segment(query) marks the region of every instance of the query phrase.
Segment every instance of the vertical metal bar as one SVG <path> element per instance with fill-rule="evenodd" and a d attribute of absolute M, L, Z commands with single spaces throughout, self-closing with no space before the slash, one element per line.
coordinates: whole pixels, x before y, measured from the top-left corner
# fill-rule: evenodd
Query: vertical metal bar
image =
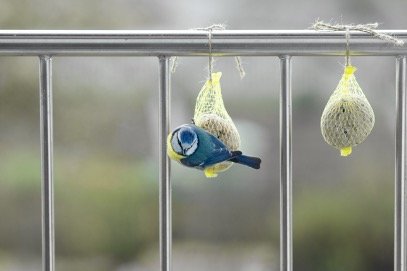
<path fill-rule="evenodd" d="M 291 56 L 280 56 L 281 72 L 281 81 L 280 104 L 280 271 L 292 271 L 293 266 L 292 251 L 292 110 L 291 87 Z"/>
<path fill-rule="evenodd" d="M 171 269 L 172 232 L 172 220 L 171 213 L 172 209 L 171 194 L 170 166 L 170 162 L 166 152 L 166 146 L 167 144 L 166 139 L 169 132 L 170 114 L 170 82 L 169 61 L 169 57 L 165 56 L 161 56 L 159 59 L 159 78 L 160 76 L 159 85 L 159 184 L 160 228 L 160 271 L 170 271 Z"/>
<path fill-rule="evenodd" d="M 406 167 L 406 116 L 406 107 L 407 103 L 406 98 L 406 56 L 399 56 L 396 61 L 396 106 L 397 110 L 396 125 L 396 139 L 395 150 L 396 154 L 395 161 L 395 220 L 394 253 L 394 271 L 407 271 L 406 260 L 407 233 L 406 212 L 407 206 Z"/>
<path fill-rule="evenodd" d="M 40 71 L 40 119 L 41 141 L 41 151 L 42 195 L 42 246 L 43 268 L 44 271 L 55 271 L 55 252 L 54 229 L 54 202 L 53 179 L 53 126 L 52 103 L 52 61 L 50 56 L 40 56 L 40 61 L 39 65 Z"/>

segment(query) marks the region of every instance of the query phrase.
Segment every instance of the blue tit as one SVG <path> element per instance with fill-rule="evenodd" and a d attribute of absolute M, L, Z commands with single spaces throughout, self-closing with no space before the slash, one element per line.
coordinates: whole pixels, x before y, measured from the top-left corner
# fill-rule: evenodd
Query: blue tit
<path fill-rule="evenodd" d="M 226 161 L 230 161 L 236 163 L 248 166 L 255 169 L 260 169 L 261 158 L 244 156 L 241 151 L 232 151 L 221 141 L 216 137 L 205 130 L 193 124 L 186 124 L 177 128 L 167 136 L 167 152 L 169 157 L 185 166 L 203 170 L 207 177 L 216 177 L 217 175 L 216 164 Z"/>

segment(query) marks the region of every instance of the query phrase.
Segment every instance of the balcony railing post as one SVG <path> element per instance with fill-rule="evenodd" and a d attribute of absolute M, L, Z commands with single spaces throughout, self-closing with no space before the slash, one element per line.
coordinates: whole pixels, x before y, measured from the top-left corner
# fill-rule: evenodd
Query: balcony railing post
<path fill-rule="evenodd" d="M 172 230 L 172 219 L 171 214 L 172 208 L 171 195 L 170 162 L 166 152 L 166 139 L 169 132 L 170 120 L 170 82 L 169 61 L 169 57 L 165 56 L 161 56 L 159 59 L 159 186 L 160 228 L 160 232 L 159 236 L 160 240 L 160 271 L 171 271 Z"/>
<path fill-rule="evenodd" d="M 41 157 L 42 193 L 42 246 L 43 268 L 44 271 L 55 271 L 55 259 L 54 222 L 54 200 L 53 177 L 53 126 L 52 103 L 52 61 L 50 56 L 40 56 L 40 85 L 40 120 L 41 142 Z"/>
<path fill-rule="evenodd" d="M 406 107 L 407 103 L 406 98 L 406 56 L 401 56 L 396 59 L 396 108 L 397 112 L 396 117 L 396 122 L 395 173 L 395 206 L 394 259 L 394 271 L 407 271 L 406 260 L 407 225 L 406 216 L 407 208 L 406 163 L 406 127 L 407 123 L 406 116 Z"/>
<path fill-rule="evenodd" d="M 281 70 L 281 80 L 280 103 L 280 271 L 292 271 L 293 267 L 292 248 L 292 110 L 291 87 L 291 56 L 280 56 Z"/>

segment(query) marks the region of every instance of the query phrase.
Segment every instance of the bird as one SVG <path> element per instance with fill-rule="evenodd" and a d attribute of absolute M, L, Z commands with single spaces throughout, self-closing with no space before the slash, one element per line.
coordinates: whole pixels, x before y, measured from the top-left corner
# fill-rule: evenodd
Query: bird
<path fill-rule="evenodd" d="M 206 177 L 216 177 L 219 171 L 216 165 L 224 161 L 228 161 L 247 166 L 256 169 L 260 169 L 261 160 L 260 158 L 243 155 L 241 151 L 232 151 L 220 140 L 215 136 L 192 123 L 179 126 L 170 133 L 167 138 L 167 153 L 169 157 L 187 167 L 191 167 L 204 171 Z"/>

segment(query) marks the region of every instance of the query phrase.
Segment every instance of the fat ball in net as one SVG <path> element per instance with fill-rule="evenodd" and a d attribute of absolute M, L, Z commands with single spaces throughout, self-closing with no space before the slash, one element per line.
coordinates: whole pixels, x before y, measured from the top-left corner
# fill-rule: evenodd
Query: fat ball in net
<path fill-rule="evenodd" d="M 338 85 L 328 101 L 321 118 L 321 130 L 323 137 L 327 143 L 340 150 L 341 156 L 348 156 L 352 151 L 352 147 L 356 146 L 364 141 L 370 133 L 374 125 L 375 120 L 374 111 L 356 80 L 354 74 L 356 68 L 349 65 L 345 67 L 344 73 Z"/>
<path fill-rule="evenodd" d="M 225 144 L 230 150 L 235 151 L 239 149 L 240 145 L 240 137 L 237 128 L 225 108 L 221 91 L 220 79 L 222 74 L 220 71 L 216 73 L 212 73 L 211 79 L 207 80 L 198 95 L 196 102 L 194 117 L 194 124 L 204 129 L 215 136 Z M 225 161 L 216 165 L 214 169 L 217 173 L 223 171 L 229 168 L 232 164 L 232 162 Z"/>

